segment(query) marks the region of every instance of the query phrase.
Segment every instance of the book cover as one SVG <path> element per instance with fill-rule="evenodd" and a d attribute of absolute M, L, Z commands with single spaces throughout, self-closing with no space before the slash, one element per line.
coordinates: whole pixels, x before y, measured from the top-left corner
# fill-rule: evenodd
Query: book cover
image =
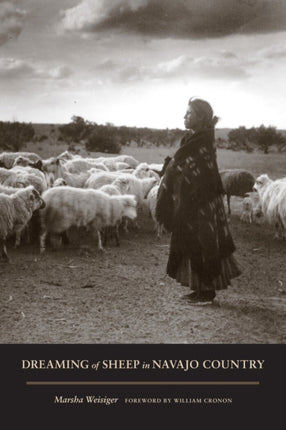
<path fill-rule="evenodd" d="M 120 169 L 129 176 L 140 163 L 139 179 L 145 181 L 144 192 L 138 194 L 137 219 L 107 231 L 101 238 L 92 222 L 87 221 L 84 205 L 69 204 L 60 196 L 57 213 L 66 215 L 67 229 L 53 230 L 59 218 L 50 223 L 44 236 L 36 206 L 29 231 L 22 231 L 19 246 L 14 249 L 16 228 L 22 221 L 18 218 L 10 229 L 11 193 L 0 188 L 0 289 L 1 311 L 0 345 L 1 409 L 13 429 L 19 424 L 37 429 L 43 425 L 68 426 L 134 427 L 140 425 L 172 427 L 285 429 L 286 374 L 285 323 L 286 290 L 283 191 L 276 201 L 272 219 L 259 203 L 259 194 L 239 187 L 230 191 L 230 207 L 225 199 L 225 210 L 242 272 L 227 289 L 218 291 L 212 303 L 192 304 L 188 299 L 191 287 L 182 285 L 166 275 L 171 235 L 159 229 L 154 216 L 154 201 L 149 193 L 152 185 L 159 183 L 164 161 L 175 153 L 185 132 L 184 118 L 190 97 L 200 97 L 209 102 L 219 120 L 214 132 L 219 170 L 244 169 L 255 178 L 267 174 L 271 182 L 285 177 L 285 55 L 286 5 L 280 0 L 178 0 L 174 2 L 167 0 L 14 0 L 0 2 L 0 93 L 0 187 L 24 188 L 31 183 L 43 197 L 44 189 L 60 183 L 61 188 L 86 189 L 90 175 L 111 170 L 115 179 Z M 251 210 L 242 203 L 246 192 L 250 200 Z M 38 174 L 26 172 L 41 167 Z M 30 217 L 30 212 L 22 211 L 23 216 Z M 132 218 L 130 207 L 126 213 Z"/>

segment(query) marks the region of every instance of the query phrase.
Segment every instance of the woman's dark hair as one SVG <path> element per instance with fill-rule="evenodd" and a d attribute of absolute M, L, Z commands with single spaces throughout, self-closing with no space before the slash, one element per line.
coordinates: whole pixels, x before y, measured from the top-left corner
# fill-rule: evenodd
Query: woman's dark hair
<path fill-rule="evenodd" d="M 202 125 L 202 126 L 206 127 L 215 126 L 219 119 L 217 116 L 214 116 L 212 107 L 211 106 L 208 102 L 202 99 L 192 97 L 189 101 L 189 105 L 193 108 L 197 115 Z"/>

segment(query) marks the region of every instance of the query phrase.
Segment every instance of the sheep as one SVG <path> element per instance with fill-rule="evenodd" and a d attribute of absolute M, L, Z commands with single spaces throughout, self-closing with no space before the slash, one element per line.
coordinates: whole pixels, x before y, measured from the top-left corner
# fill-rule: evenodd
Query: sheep
<path fill-rule="evenodd" d="M 21 152 L 4 152 L 0 154 L 0 162 L 1 167 L 4 167 L 8 169 L 12 168 L 15 161 L 19 156 L 25 157 L 31 161 L 31 163 L 41 160 L 41 157 L 36 154 L 37 153 Z"/>
<path fill-rule="evenodd" d="M 13 187 L 7 186 L 0 184 L 0 193 L 3 193 L 9 195 L 16 193 L 18 191 L 23 189 L 24 188 L 23 186 L 19 187 Z"/>
<path fill-rule="evenodd" d="M 67 186 L 68 185 L 64 179 L 60 177 L 56 179 L 53 183 L 53 187 L 63 186 Z"/>
<path fill-rule="evenodd" d="M 6 261 L 10 261 L 7 253 L 6 242 L 7 237 L 12 234 L 16 235 L 15 247 L 19 246 L 20 243 L 21 233 L 31 219 L 34 212 L 39 209 L 43 209 L 46 205 L 40 195 L 34 187 L 31 185 L 22 189 L 21 189 L 10 195 L 2 193 L 0 195 L 0 247 L 2 256 Z"/>
<path fill-rule="evenodd" d="M 22 156 L 18 156 L 15 160 L 12 167 L 14 167 L 18 165 L 21 166 L 25 167 L 27 166 L 38 169 L 38 170 L 43 171 L 43 165 L 42 160 L 39 160 L 35 162 L 32 162 L 29 158 Z"/>
<path fill-rule="evenodd" d="M 251 223 L 255 221 L 262 216 L 261 204 L 259 196 L 257 192 L 248 192 L 250 193 L 246 193 L 244 198 L 242 202 L 242 211 L 240 217 L 241 222 Z"/>
<path fill-rule="evenodd" d="M 121 175 L 121 172 L 102 172 L 94 171 L 94 169 L 91 169 L 87 172 L 91 173 L 91 174 L 84 184 L 84 188 L 89 188 L 98 189 L 102 187 L 103 185 L 110 184 Z"/>
<path fill-rule="evenodd" d="M 121 162 L 119 161 L 126 163 L 132 168 L 136 168 L 139 163 L 139 161 L 132 156 L 123 154 L 113 158 L 117 159 L 115 160 L 119 162 Z"/>
<path fill-rule="evenodd" d="M 229 216 L 231 214 L 230 203 L 230 196 L 238 196 L 242 197 L 248 192 L 252 191 L 255 181 L 254 176 L 249 172 L 245 170 L 241 169 L 229 169 L 227 170 L 222 170 L 219 172 L 221 177 L 222 182 L 224 191 L 227 197 L 228 212 Z"/>
<path fill-rule="evenodd" d="M 45 190 L 48 186 L 45 174 L 39 170 L 31 167 L 16 166 L 10 169 L 0 168 L 0 184 L 15 187 L 31 185 L 34 185 L 37 190 L 41 193 Z"/>
<path fill-rule="evenodd" d="M 113 183 L 114 185 L 119 187 L 120 190 L 123 187 L 127 187 L 128 191 L 127 193 L 135 195 L 139 206 L 145 206 L 144 200 L 147 194 L 157 181 L 157 179 L 153 177 L 145 178 L 141 179 L 137 177 L 132 174 L 123 174 L 120 172 L 106 172 L 102 173 L 91 175 L 85 184 L 85 188 L 100 189 L 104 185 Z"/>
<path fill-rule="evenodd" d="M 78 173 L 87 172 L 90 168 L 94 167 L 100 170 L 104 171 L 108 171 L 109 169 L 101 162 L 96 161 L 96 159 L 75 158 L 70 160 L 66 161 L 65 166 L 67 170 L 71 173 Z"/>
<path fill-rule="evenodd" d="M 137 160 L 132 156 L 128 155 L 122 155 L 124 154 L 112 157 L 97 157 L 96 159 L 98 162 L 109 163 L 112 161 L 115 162 L 123 162 L 128 164 L 131 168 L 136 168 L 140 162 Z"/>
<path fill-rule="evenodd" d="M 153 177 L 145 178 L 141 179 L 131 174 L 123 174 L 113 181 L 112 185 L 116 186 L 120 190 L 132 195 L 136 196 L 137 206 L 137 211 L 142 210 L 146 207 L 146 197 L 152 187 L 157 183 L 157 179 Z M 126 233 L 128 232 L 128 220 L 124 220 L 123 227 Z M 138 228 L 138 224 L 135 219 L 135 227 Z"/>
<path fill-rule="evenodd" d="M 242 202 L 242 212 L 240 218 L 241 221 L 243 222 L 250 223 L 250 225 L 253 221 L 253 202 L 251 198 L 251 197 L 248 196 L 244 198 Z"/>
<path fill-rule="evenodd" d="M 285 206 L 286 192 L 286 178 L 283 178 L 272 181 L 267 174 L 262 174 L 256 179 L 255 183 L 254 188 L 258 193 L 260 198 L 261 206 L 262 213 L 264 214 L 265 218 L 270 225 L 274 226 L 275 230 L 274 238 L 285 238 L 286 220 L 286 210 Z"/>
<path fill-rule="evenodd" d="M 57 156 L 57 159 L 70 160 L 78 156 L 75 156 L 72 154 L 67 150 L 63 152 Z"/>
<path fill-rule="evenodd" d="M 115 167 L 117 171 L 128 170 L 130 171 L 131 170 L 130 166 L 126 163 L 121 161 L 117 162 L 115 162 Z"/>
<path fill-rule="evenodd" d="M 17 180 L 17 176 L 15 172 L 11 172 L 11 170 L 9 170 L 3 167 L 0 167 L 0 184 L 8 186 L 12 183 L 12 187 L 15 184 L 15 186 L 17 186 L 15 183 Z"/>
<path fill-rule="evenodd" d="M 42 162 L 43 167 L 43 171 L 50 174 L 55 174 L 55 173 L 57 169 L 57 164 L 58 158 L 56 157 L 51 157 L 47 159 L 43 159 Z"/>
<path fill-rule="evenodd" d="M 110 184 L 105 184 L 107 185 L 103 185 L 99 190 L 106 193 L 110 195 L 121 195 L 120 191 L 114 185 Z"/>
<path fill-rule="evenodd" d="M 153 177 L 157 179 L 159 183 L 160 178 L 158 174 L 150 168 L 150 166 L 146 163 L 140 163 L 135 169 L 133 173 L 132 174 L 138 178 L 144 178 Z"/>
<path fill-rule="evenodd" d="M 63 187 L 50 188 L 42 194 L 47 207 L 40 211 L 41 221 L 40 250 L 41 254 L 45 252 L 45 244 L 47 233 L 60 234 L 67 231 L 71 226 L 84 226 L 97 231 L 98 243 L 98 247 L 102 252 L 103 248 L 101 241 L 100 230 L 104 227 L 109 226 L 113 226 L 124 217 L 132 219 L 136 218 L 137 214 L 136 209 L 136 201 L 134 196 L 126 195 L 110 196 L 102 191 L 90 189 L 81 189 L 67 186 Z"/>
<path fill-rule="evenodd" d="M 62 160 L 58 159 L 57 162 L 57 169 L 54 175 L 55 180 L 58 178 L 62 178 L 66 183 L 66 185 L 73 186 L 73 187 L 82 188 L 89 177 L 91 173 L 85 172 L 83 172 L 79 174 L 74 174 L 69 172 L 66 167 L 65 163 Z"/>
<path fill-rule="evenodd" d="M 157 221 L 156 216 L 156 207 L 159 184 L 155 184 L 151 189 L 147 195 L 146 200 L 148 209 L 149 209 L 152 218 L 155 226 L 156 235 L 158 239 L 160 239 L 162 235 L 163 231 L 163 226 Z"/>
<path fill-rule="evenodd" d="M 21 187 L 30 185 L 34 185 L 37 190 L 38 190 L 40 194 L 48 187 L 47 179 L 45 174 L 39 170 L 31 167 L 16 166 L 10 169 L 0 168 L 0 184 L 7 186 L 17 187 Z"/>
<path fill-rule="evenodd" d="M 6 185 L 14 186 L 20 183 L 24 184 L 25 186 L 29 185 L 33 185 L 37 190 L 40 194 L 48 188 L 47 180 L 45 174 L 39 170 L 28 166 L 26 167 L 20 166 L 16 166 L 9 170 L 12 174 L 16 174 L 16 183 L 12 176 L 10 180 L 6 180 Z"/>
<path fill-rule="evenodd" d="M 114 182 L 115 185 L 121 181 L 121 183 L 124 179 L 128 185 L 128 194 L 130 194 L 135 195 L 138 203 L 139 208 L 140 207 L 144 207 L 146 206 L 146 202 L 145 200 L 147 195 L 152 187 L 158 182 L 156 178 L 152 177 L 146 178 L 141 179 L 131 174 L 125 174 L 116 179 Z"/>
<path fill-rule="evenodd" d="M 105 158 L 107 159 L 103 159 L 100 161 L 108 170 L 109 171 L 114 171 L 121 170 L 117 167 L 121 165 L 118 163 L 122 163 L 121 161 L 117 161 L 112 158 Z M 124 163 L 124 168 L 128 167 L 130 166 L 126 163 Z"/>
<path fill-rule="evenodd" d="M 150 169 L 158 173 L 162 170 L 163 166 L 163 163 L 150 163 L 149 165 Z"/>
<path fill-rule="evenodd" d="M 25 230 L 26 232 L 26 239 L 29 244 L 31 241 L 31 233 L 37 234 L 38 220 L 38 216 L 37 211 L 36 209 L 33 213 L 32 217 L 28 223 Z M 3 193 L 9 195 L 14 194 L 18 191 L 23 189 L 24 185 L 19 183 L 20 187 L 12 187 L 8 186 L 0 185 L 0 193 Z"/>
<path fill-rule="evenodd" d="M 104 247 L 107 243 L 108 233 L 115 237 L 116 245 L 116 246 L 120 246 L 119 235 L 119 226 L 120 222 L 121 221 L 117 222 L 115 226 L 109 227 L 105 227 L 103 230 L 103 245 Z M 121 193 L 119 187 L 113 184 L 107 184 L 102 186 L 99 190 L 106 193 L 111 196 L 124 194 L 124 192 Z"/>

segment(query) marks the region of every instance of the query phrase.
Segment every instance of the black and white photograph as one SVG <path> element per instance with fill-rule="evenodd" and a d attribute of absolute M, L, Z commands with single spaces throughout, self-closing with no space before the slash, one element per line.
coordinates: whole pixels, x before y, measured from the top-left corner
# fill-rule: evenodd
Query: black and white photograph
<path fill-rule="evenodd" d="M 277 0 L 0 0 L 0 297 L 1 307 L 0 328 L 1 373 L 10 362 L 17 389 L 35 397 L 39 406 L 46 387 L 32 387 L 37 382 L 60 384 L 56 368 L 66 372 L 70 386 L 78 368 L 77 382 L 90 383 L 88 395 L 95 395 L 94 368 L 102 384 L 109 368 L 111 374 L 108 387 L 96 387 L 99 409 L 103 405 L 109 412 L 119 407 L 128 414 L 132 408 L 143 414 L 142 395 L 158 400 L 152 409 L 164 414 L 163 400 L 171 397 L 170 390 L 184 400 L 179 413 L 203 413 L 210 409 L 217 418 L 236 401 L 216 387 L 227 373 L 229 385 L 246 384 L 238 388 L 241 407 L 260 390 L 253 412 L 272 404 L 274 430 L 285 428 L 281 404 L 285 404 L 286 284 L 285 260 L 286 256 L 286 1 Z M 66 386 L 46 402 L 50 411 L 61 408 L 62 399 L 81 399 L 82 385 L 72 398 Z M 157 373 L 161 384 L 171 384 L 163 398 L 159 388 L 143 388 L 137 368 L 145 369 L 144 383 L 155 384 Z M 126 394 L 111 385 L 116 371 L 120 380 L 134 384 L 133 391 Z M 198 385 L 210 385 L 207 398 L 201 387 L 187 391 L 195 380 Z M 276 398 L 265 397 L 265 390 L 277 386 Z M 89 347 L 98 354 L 98 362 L 91 351 L 87 362 L 83 352 Z M 176 405 L 164 407 L 177 414 Z M 203 372 L 192 380 L 197 368 Z"/>

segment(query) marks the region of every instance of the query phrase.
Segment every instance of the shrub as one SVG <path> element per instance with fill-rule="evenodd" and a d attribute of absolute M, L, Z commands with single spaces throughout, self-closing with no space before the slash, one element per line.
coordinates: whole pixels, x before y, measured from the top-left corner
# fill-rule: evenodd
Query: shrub
<path fill-rule="evenodd" d="M 86 151 L 101 152 L 119 154 L 121 150 L 121 146 L 117 139 L 109 134 L 107 134 L 105 129 L 102 127 L 98 127 L 98 128 L 94 130 L 92 134 L 88 137 L 86 144 Z"/>
<path fill-rule="evenodd" d="M 6 150 L 18 151 L 24 144 L 33 139 L 35 132 L 32 124 L 22 123 L 16 121 L 14 122 L 4 122 L 0 121 L 0 147 Z"/>

